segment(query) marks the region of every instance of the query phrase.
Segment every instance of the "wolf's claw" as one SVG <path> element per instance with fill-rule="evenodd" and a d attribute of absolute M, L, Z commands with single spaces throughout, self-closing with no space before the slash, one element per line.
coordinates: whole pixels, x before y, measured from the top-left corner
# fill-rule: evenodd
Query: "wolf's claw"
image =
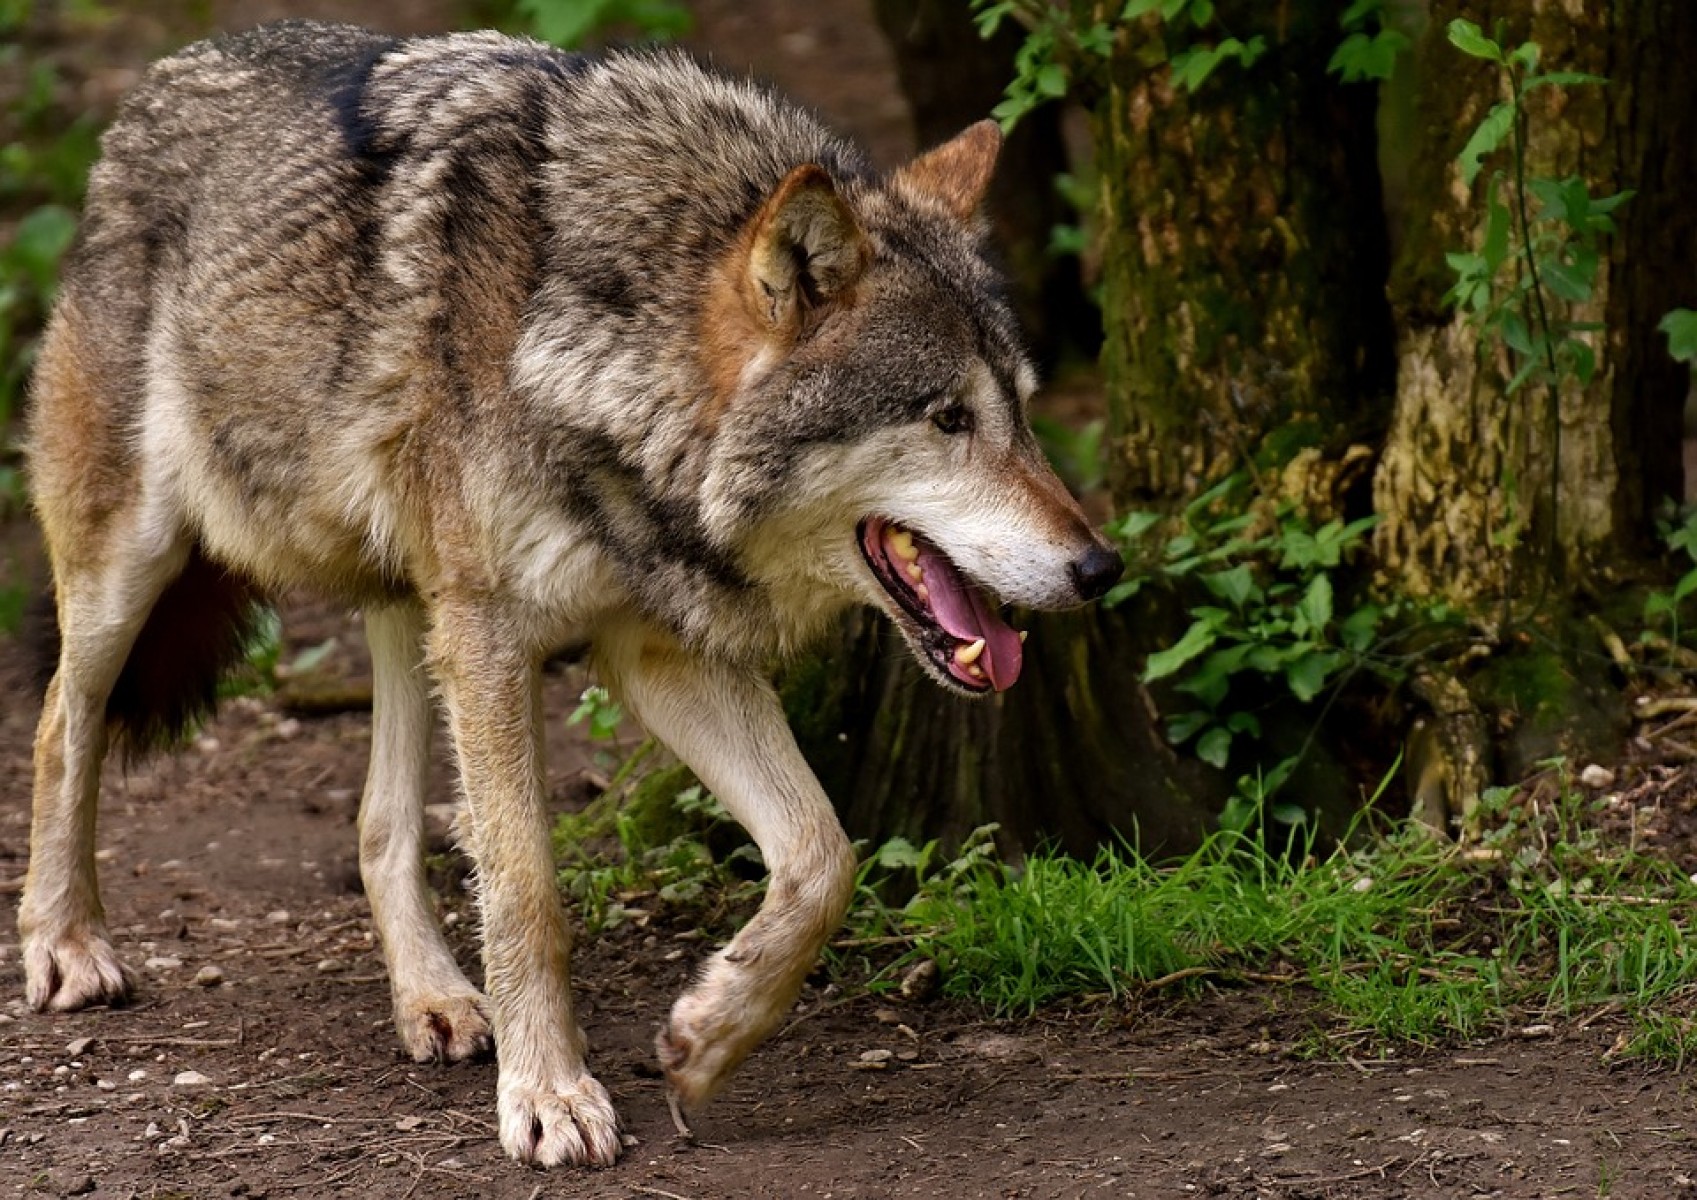
<path fill-rule="evenodd" d="M 487 1002 L 480 992 L 472 991 L 465 994 L 422 996 L 397 1001 L 395 1008 L 396 1029 L 407 1052 L 414 1061 L 456 1063 L 487 1055 L 493 1045 L 492 1027 L 487 1014 Z"/>
<path fill-rule="evenodd" d="M 30 940 L 24 950 L 27 1004 L 35 1011 L 67 1012 L 97 1005 L 120 1005 L 128 1001 L 133 991 L 133 978 L 109 942 L 97 933 L 67 934 L 53 940 L 39 938 Z"/>
<path fill-rule="evenodd" d="M 682 1137 L 688 1140 L 694 1141 L 694 1134 L 685 1116 L 678 1095 L 668 1088 L 667 1099 L 669 1111 L 677 1133 Z"/>
<path fill-rule="evenodd" d="M 612 1166 L 622 1151 L 617 1117 L 606 1090 L 587 1072 L 566 1083 L 548 1087 L 500 1085 L 498 1099 L 500 1143 L 510 1156 L 529 1165 L 548 1167 L 564 1165 Z"/>

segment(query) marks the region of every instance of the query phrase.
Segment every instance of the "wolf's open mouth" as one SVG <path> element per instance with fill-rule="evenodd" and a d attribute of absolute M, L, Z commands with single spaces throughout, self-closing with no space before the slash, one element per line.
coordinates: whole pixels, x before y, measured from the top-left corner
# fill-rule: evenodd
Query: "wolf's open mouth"
<path fill-rule="evenodd" d="M 859 532 L 861 551 L 881 584 L 918 628 L 918 639 L 939 669 L 966 691 L 1006 690 L 1018 679 L 1023 661 L 1023 637 L 1000 619 L 994 603 L 962 574 L 942 551 L 918 534 L 884 518 L 871 517 L 860 523 Z"/>

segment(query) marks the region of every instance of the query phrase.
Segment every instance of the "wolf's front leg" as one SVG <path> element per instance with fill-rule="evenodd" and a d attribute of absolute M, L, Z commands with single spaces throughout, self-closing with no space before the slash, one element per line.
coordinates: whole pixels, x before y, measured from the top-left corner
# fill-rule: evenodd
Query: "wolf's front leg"
<path fill-rule="evenodd" d="M 476 865 L 484 938 L 485 988 L 492 1011 L 498 1062 L 498 1117 L 501 1145 L 515 1158 L 534 1165 L 613 1164 L 620 1152 L 617 1118 L 607 1093 L 586 1069 L 584 1040 L 573 1013 L 569 987 L 569 933 L 554 882 L 555 871 L 543 799 L 539 663 L 518 647 L 517 631 L 495 611 L 473 605 L 437 605 L 429 638 L 431 664 L 445 700 L 469 812 L 470 850 Z"/>
<path fill-rule="evenodd" d="M 753 671 L 696 657 L 670 645 L 633 635 L 597 644 L 597 664 L 649 731 L 686 762 L 757 842 L 770 873 L 769 891 L 758 913 L 725 948 L 711 958 L 695 984 L 677 1001 L 658 1040 L 658 1053 L 674 1095 L 688 1108 L 708 1100 L 754 1047 L 772 1032 L 790 1010 L 827 937 L 840 925 L 853 891 L 856 859 L 831 805 L 797 747 L 771 684 Z"/>

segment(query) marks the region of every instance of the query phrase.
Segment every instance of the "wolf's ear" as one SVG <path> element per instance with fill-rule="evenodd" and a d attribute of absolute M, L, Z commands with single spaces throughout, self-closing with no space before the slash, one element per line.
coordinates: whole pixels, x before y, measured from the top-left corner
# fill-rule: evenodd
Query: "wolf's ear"
<path fill-rule="evenodd" d="M 799 330 L 809 312 L 845 294 L 859 278 L 868 256 L 868 241 L 825 169 L 809 163 L 792 170 L 769 197 L 754 220 L 748 271 L 750 300 L 762 322 L 773 330 Z"/>
<path fill-rule="evenodd" d="M 896 171 L 891 179 L 895 187 L 919 202 L 941 207 L 958 221 L 969 221 L 975 215 L 987 192 L 1003 141 L 998 123 L 987 119 L 974 124 L 949 141 L 928 151 Z"/>

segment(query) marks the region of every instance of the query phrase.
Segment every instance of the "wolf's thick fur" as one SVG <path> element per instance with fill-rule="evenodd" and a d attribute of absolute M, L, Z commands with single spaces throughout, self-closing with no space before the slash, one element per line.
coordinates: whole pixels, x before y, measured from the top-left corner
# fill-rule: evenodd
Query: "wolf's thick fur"
<path fill-rule="evenodd" d="M 413 1057 L 459 1059 L 496 1045 L 500 1140 L 525 1161 L 610 1163 L 620 1148 L 608 1095 L 588 1072 L 568 992 L 568 929 L 556 895 L 541 795 L 539 662 L 562 644 L 590 643 L 600 673 L 752 833 L 773 876 L 765 906 L 675 1005 L 658 1049 L 675 1097 L 699 1104 L 782 1017 L 847 903 L 855 864 L 829 804 L 796 750 L 762 670 L 854 602 L 881 606 L 939 681 L 965 693 L 1005 688 L 1019 672 L 1019 644 L 987 599 L 1056 607 L 1100 595 L 1119 567 L 1039 455 L 1024 416 L 1033 376 L 979 245 L 978 207 L 1000 138 L 984 123 L 885 178 L 795 107 L 670 54 L 587 59 L 489 33 L 398 41 L 346 27 L 290 23 L 194 46 L 152 68 L 108 134 L 38 368 L 30 437 L 34 495 L 53 559 L 63 645 L 38 732 L 31 865 L 20 915 L 30 1004 L 55 1011 L 124 999 L 132 986 L 105 933 L 92 856 L 100 764 L 111 736 L 148 736 L 186 718 L 238 641 L 239 620 L 262 591 L 305 585 L 365 609 L 375 670 L 374 745 L 360 820 L 361 869 L 389 964 L 397 1030 Z M 463 784 L 483 922 L 486 994 L 463 978 L 432 919 L 419 854 L 433 691 L 445 707 Z"/>

